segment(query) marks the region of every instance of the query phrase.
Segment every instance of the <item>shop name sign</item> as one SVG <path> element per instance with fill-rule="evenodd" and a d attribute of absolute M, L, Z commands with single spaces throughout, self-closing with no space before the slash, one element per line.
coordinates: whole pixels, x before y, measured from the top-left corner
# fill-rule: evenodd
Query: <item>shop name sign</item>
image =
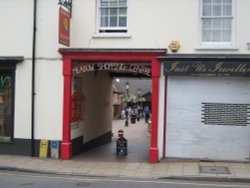
<path fill-rule="evenodd" d="M 58 39 L 59 43 L 66 46 L 70 46 L 70 13 L 62 8 L 60 6 L 59 13 L 59 23 L 58 27 L 59 27 L 58 31 L 59 31 L 58 35 Z"/>
<path fill-rule="evenodd" d="M 77 75 L 84 73 L 96 71 L 107 71 L 124 72 L 129 72 L 146 75 L 147 76 L 151 76 L 151 68 L 146 67 L 134 64 L 115 63 L 98 63 L 96 64 L 82 64 L 78 65 L 73 68 L 73 72 L 76 76 Z"/>
<path fill-rule="evenodd" d="M 190 75 L 191 76 L 222 76 L 250 76 L 250 62 L 233 62 L 213 61 L 173 61 L 169 62 L 164 62 L 164 75 L 167 76 L 186 76 Z"/>

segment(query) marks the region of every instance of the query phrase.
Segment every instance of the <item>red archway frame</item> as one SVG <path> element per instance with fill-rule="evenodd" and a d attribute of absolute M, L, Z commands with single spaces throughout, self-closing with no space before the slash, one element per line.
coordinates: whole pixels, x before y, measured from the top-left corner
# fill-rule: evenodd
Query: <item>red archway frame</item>
<path fill-rule="evenodd" d="M 70 160 L 72 156 L 71 131 L 70 127 L 71 121 L 71 97 L 72 75 L 72 62 L 75 60 L 113 60 L 130 61 L 128 60 L 134 61 L 138 60 L 147 61 L 151 61 L 152 73 L 152 120 L 151 137 L 151 141 L 149 153 L 149 162 L 154 163 L 158 162 L 158 118 L 159 96 L 159 90 L 160 68 L 160 62 L 156 57 L 165 55 L 165 50 L 141 50 L 136 52 L 135 50 L 127 51 L 118 50 L 116 51 L 110 51 L 90 50 L 68 49 L 60 49 L 59 51 L 63 56 L 63 70 L 64 82 L 63 105 L 63 135 L 61 147 L 61 160 Z"/>

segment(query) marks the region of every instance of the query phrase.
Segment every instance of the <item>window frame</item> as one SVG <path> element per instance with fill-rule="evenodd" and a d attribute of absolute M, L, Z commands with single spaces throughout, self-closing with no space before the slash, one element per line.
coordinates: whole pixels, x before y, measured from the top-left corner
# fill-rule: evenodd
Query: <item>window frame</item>
<path fill-rule="evenodd" d="M 199 42 L 197 50 L 198 49 L 229 49 L 236 50 L 237 48 L 235 44 L 236 22 L 236 1 L 234 0 L 232 0 L 232 15 L 230 16 L 210 16 L 212 17 L 203 16 L 203 0 L 200 0 L 200 4 L 199 19 Z M 232 19 L 231 32 L 231 41 L 227 42 L 221 42 L 217 41 L 213 42 L 203 42 L 202 37 L 203 39 L 203 19 L 206 18 L 216 18 L 220 19 L 226 18 L 224 19 L 230 18 Z"/>
<path fill-rule="evenodd" d="M 126 27 L 121 27 L 117 26 L 113 27 L 107 26 L 109 27 L 102 27 L 101 24 L 101 0 L 97 0 L 97 23 L 97 30 L 96 33 L 98 34 L 93 37 L 104 36 L 126 36 L 124 37 L 129 36 L 128 33 L 128 0 L 126 0 Z M 119 9 L 119 7 L 115 7 L 118 9 Z M 101 31 L 103 30 L 104 32 Z"/>

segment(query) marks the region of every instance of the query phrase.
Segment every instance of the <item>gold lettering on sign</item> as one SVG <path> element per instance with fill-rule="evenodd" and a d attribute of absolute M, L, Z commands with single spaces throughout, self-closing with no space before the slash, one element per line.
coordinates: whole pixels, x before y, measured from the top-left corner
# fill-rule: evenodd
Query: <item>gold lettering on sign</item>
<path fill-rule="evenodd" d="M 245 64 L 241 64 L 236 68 L 237 72 L 243 73 L 248 72 L 247 65 Z"/>
<path fill-rule="evenodd" d="M 247 66 L 246 64 L 239 64 L 238 66 L 234 67 L 223 67 L 224 63 L 225 62 L 220 62 L 216 64 L 214 69 L 209 69 L 209 72 L 213 72 L 228 73 L 246 73 L 248 71 Z"/>
<path fill-rule="evenodd" d="M 222 64 L 223 66 L 223 62 L 218 63 L 216 64 L 214 69 L 209 69 L 209 72 L 219 72 L 219 69 L 220 71 Z"/>
<path fill-rule="evenodd" d="M 207 68 L 206 68 L 205 64 L 204 64 L 200 62 L 194 62 L 193 65 L 194 69 L 195 67 L 195 72 L 207 72 Z"/>
<path fill-rule="evenodd" d="M 179 66 L 180 62 L 174 62 L 173 64 L 172 62 L 170 69 L 168 70 L 166 69 L 167 72 L 175 72 L 179 73 L 184 72 L 188 72 L 188 71 L 190 67 L 190 65 L 183 66 Z"/>

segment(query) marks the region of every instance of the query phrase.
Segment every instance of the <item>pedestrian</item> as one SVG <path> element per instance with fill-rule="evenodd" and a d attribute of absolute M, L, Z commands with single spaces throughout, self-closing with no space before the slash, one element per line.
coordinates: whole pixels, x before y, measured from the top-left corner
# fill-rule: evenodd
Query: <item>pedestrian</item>
<path fill-rule="evenodd" d="M 125 119 L 126 115 L 126 113 L 124 109 L 122 109 L 121 114 L 121 118 L 122 120 Z"/>
<path fill-rule="evenodd" d="M 125 115 L 127 121 L 128 119 L 129 113 L 129 109 L 127 108 L 125 112 Z"/>
<path fill-rule="evenodd" d="M 150 110 L 148 106 L 146 106 L 144 112 L 145 118 L 145 122 L 148 123 L 150 116 Z"/>

